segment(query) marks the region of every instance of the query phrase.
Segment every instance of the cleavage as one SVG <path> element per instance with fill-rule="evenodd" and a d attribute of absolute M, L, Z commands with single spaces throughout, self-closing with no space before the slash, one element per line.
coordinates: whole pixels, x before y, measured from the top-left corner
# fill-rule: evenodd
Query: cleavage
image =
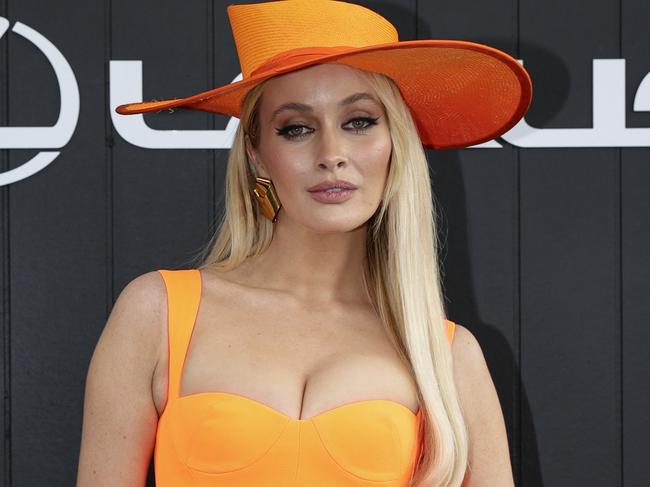
<path fill-rule="evenodd" d="M 266 406 L 289 418 L 299 419 L 312 417 L 345 404 L 373 399 L 391 399 L 413 410 L 413 406 L 406 406 L 403 396 L 409 398 L 410 390 L 400 386 L 405 379 L 403 371 L 396 370 L 395 362 L 389 359 L 381 341 L 358 336 L 348 331 L 338 332 L 336 336 L 315 337 L 306 332 L 280 340 L 254 327 L 247 327 L 244 333 L 236 326 L 219 326 L 218 332 L 207 322 L 201 322 L 201 313 L 199 312 L 182 367 L 179 396 L 183 397 L 199 393 L 216 392 L 242 396 Z M 286 397 L 299 397 L 293 410 L 277 406 L 286 403 Z M 313 405 L 313 397 L 328 398 Z M 395 387 L 381 386 L 386 383 L 397 382 Z M 364 352 L 354 352 L 355 346 Z M 198 388 L 190 384 L 202 384 Z M 349 385 L 360 384 L 358 388 Z M 341 347 L 341 339 L 346 346 Z M 369 381 L 367 377 L 376 377 Z"/>

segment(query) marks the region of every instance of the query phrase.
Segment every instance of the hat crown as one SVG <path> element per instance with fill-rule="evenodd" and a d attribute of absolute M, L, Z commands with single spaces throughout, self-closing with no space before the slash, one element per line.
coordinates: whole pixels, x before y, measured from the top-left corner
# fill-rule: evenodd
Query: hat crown
<path fill-rule="evenodd" d="M 301 48 L 346 46 L 361 47 L 394 42 L 398 42 L 398 32 L 390 22 L 375 12 L 362 6 L 345 2 L 332 0 L 284 0 L 252 4 L 229 5 L 227 9 L 243 78 L 248 79 L 252 72 L 268 60 L 285 52 Z"/>

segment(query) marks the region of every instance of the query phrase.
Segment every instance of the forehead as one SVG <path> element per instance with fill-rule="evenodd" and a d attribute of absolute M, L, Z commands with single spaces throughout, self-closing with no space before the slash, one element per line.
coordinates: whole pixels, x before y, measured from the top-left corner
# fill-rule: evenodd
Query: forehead
<path fill-rule="evenodd" d="M 261 103 L 261 112 L 269 116 L 281 105 L 298 104 L 304 104 L 323 109 L 330 107 L 335 108 L 346 98 L 351 95 L 358 94 L 352 100 L 348 100 L 348 106 L 350 101 L 371 104 L 378 102 L 375 91 L 359 69 L 344 65 L 332 64 L 319 64 L 270 79 L 264 87 Z M 360 93 L 366 93 L 371 96 L 359 96 Z"/>

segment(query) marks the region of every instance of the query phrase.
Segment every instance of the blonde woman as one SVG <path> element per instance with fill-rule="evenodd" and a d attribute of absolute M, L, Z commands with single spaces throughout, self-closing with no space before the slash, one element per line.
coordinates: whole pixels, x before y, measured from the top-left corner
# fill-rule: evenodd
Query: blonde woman
<path fill-rule="evenodd" d="M 387 20 L 367 8 L 343 2 L 290 0 L 227 7 L 242 67 L 243 81 L 185 98 L 119 106 L 122 115 L 178 107 L 230 114 L 240 119 L 228 161 L 224 217 L 197 268 L 181 270 L 162 269 L 136 277 L 120 294 L 97 345 L 88 372 L 77 486 L 143 487 L 153 454 L 157 486 L 246 487 L 268 486 L 501 487 L 514 485 L 502 410 L 479 344 L 467 328 L 446 319 L 438 269 L 435 214 L 424 147 L 463 147 L 488 140 L 510 129 L 527 109 L 531 94 L 529 77 L 512 58 L 490 47 L 461 41 L 397 41 L 397 32 Z"/>

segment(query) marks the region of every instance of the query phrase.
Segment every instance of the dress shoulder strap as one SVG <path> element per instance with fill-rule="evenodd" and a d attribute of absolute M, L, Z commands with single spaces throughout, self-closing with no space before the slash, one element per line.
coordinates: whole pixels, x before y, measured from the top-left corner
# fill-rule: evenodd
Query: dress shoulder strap
<path fill-rule="evenodd" d="M 455 329 L 456 324 L 452 321 L 447 319 L 445 319 L 446 327 L 446 331 L 450 344 L 453 340 Z"/>
<path fill-rule="evenodd" d="M 177 398 L 180 391 L 181 372 L 197 315 L 201 292 L 201 277 L 199 269 L 176 270 L 158 269 L 165 283 L 167 292 L 168 318 L 167 328 L 168 334 L 168 402 Z"/>

